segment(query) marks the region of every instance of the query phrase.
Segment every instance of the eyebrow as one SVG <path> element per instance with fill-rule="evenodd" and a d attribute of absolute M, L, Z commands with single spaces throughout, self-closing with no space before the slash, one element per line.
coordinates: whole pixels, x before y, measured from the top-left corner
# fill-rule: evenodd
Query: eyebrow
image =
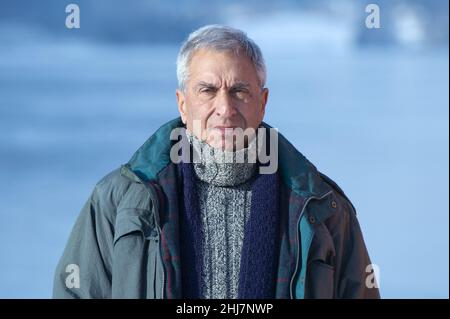
<path fill-rule="evenodd" d="M 194 87 L 197 89 L 206 87 L 208 88 L 217 89 L 216 85 L 202 81 L 201 81 Z"/>
<path fill-rule="evenodd" d="M 240 81 L 231 86 L 230 89 L 230 90 L 241 89 L 249 89 L 250 85 L 249 83 Z M 200 81 L 195 87 L 196 89 L 205 87 L 213 89 L 218 89 L 216 85 L 215 84 L 202 81 Z"/>
<path fill-rule="evenodd" d="M 233 84 L 230 89 L 248 89 L 250 88 L 250 84 L 246 82 L 238 82 L 234 84 Z"/>

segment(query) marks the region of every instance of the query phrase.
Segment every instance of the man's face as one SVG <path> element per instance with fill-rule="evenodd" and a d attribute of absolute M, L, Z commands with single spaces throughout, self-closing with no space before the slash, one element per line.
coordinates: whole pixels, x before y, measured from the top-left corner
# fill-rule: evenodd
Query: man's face
<path fill-rule="evenodd" d="M 248 128 L 257 129 L 263 118 L 268 95 L 268 88 L 261 88 L 255 67 L 249 58 L 243 54 L 237 55 L 230 52 L 222 52 L 200 49 L 193 54 L 189 67 L 189 77 L 185 86 L 185 92 L 177 90 L 176 93 L 179 111 L 188 130 L 198 138 L 205 141 L 213 147 L 230 149 L 230 145 L 222 144 L 225 136 L 225 128 L 240 128 L 244 130 Z M 197 126 L 193 125 L 197 121 Z"/>

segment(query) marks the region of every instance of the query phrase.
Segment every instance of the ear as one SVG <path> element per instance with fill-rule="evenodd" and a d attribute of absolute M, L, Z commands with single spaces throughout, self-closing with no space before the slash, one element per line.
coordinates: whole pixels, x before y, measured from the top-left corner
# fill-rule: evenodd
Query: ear
<path fill-rule="evenodd" d="M 179 89 L 177 89 L 176 92 L 176 96 L 177 100 L 178 108 L 183 124 L 186 124 L 187 120 L 186 106 L 185 103 L 185 94 Z"/>
<path fill-rule="evenodd" d="M 262 89 L 261 98 L 261 122 L 263 118 L 264 117 L 266 105 L 268 100 L 269 90 L 268 88 L 264 88 Z"/>

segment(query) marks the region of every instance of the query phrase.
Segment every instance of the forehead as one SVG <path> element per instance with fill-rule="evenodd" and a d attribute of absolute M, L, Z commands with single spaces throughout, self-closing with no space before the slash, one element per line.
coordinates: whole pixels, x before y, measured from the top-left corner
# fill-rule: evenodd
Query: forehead
<path fill-rule="evenodd" d="M 243 54 L 238 54 L 231 52 L 200 49 L 193 53 L 193 55 L 189 64 L 189 76 L 190 80 L 195 81 L 221 82 L 224 81 L 245 81 L 251 83 L 258 82 L 258 78 L 256 70 L 250 58 Z"/>

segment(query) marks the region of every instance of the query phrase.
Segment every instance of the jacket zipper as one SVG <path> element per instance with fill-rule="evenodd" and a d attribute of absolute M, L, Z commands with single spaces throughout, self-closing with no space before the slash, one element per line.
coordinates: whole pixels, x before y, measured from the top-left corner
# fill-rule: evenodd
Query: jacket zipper
<path fill-rule="evenodd" d="M 320 200 L 332 193 L 332 191 L 330 191 L 319 197 L 315 196 L 308 197 L 304 204 L 298 219 L 297 222 L 296 230 L 297 236 L 296 238 L 297 248 L 296 265 L 293 276 L 291 277 L 290 286 L 290 295 L 291 299 L 295 299 L 293 297 L 293 287 L 292 287 L 294 279 L 297 273 L 298 269 L 300 253 L 300 245 L 299 238 L 300 236 L 299 231 L 299 227 L 300 221 L 304 213 L 304 211 L 309 201 L 313 199 Z"/>

